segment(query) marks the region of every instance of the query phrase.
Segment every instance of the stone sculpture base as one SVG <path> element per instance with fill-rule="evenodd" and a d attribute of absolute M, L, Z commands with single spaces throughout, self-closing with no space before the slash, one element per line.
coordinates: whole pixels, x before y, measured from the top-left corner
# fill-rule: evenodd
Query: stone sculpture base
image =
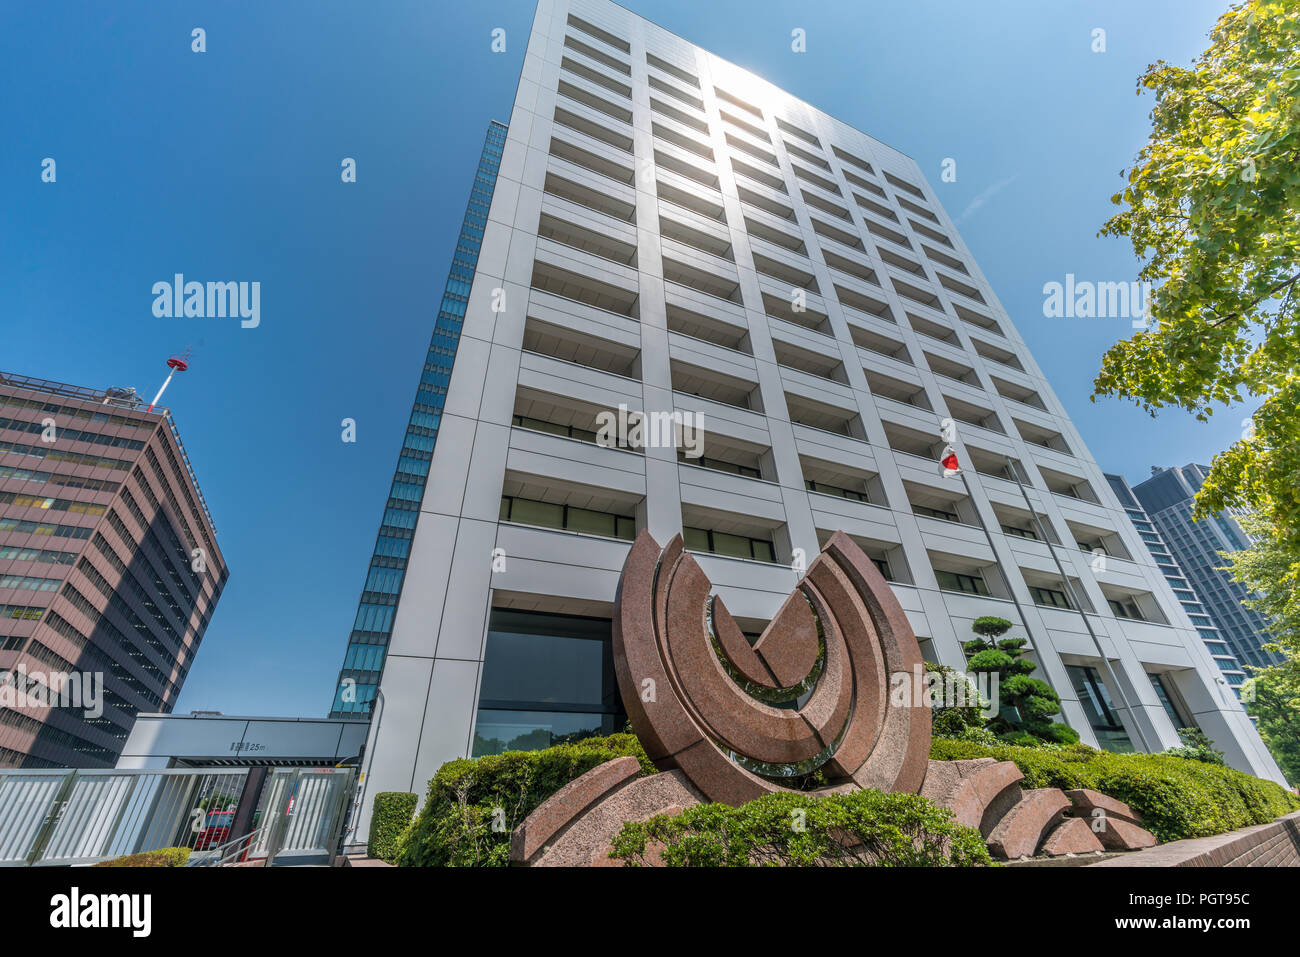
<path fill-rule="evenodd" d="M 1043 855 L 1053 856 L 1145 848 L 1157 844 L 1155 837 L 1141 827 L 1141 817 L 1124 803 L 1092 790 L 1022 789 L 1022 774 L 1014 763 L 983 758 L 963 761 L 930 761 L 920 794 L 938 806 L 950 809 L 959 823 L 979 830 L 993 856 L 1004 860 Z M 566 785 L 537 807 L 511 834 L 511 863 L 520 866 L 612 866 L 618 863 L 609 857 L 610 845 L 625 821 L 642 821 L 659 814 L 675 814 L 705 800 L 680 769 L 639 777 L 639 762 L 630 756 L 604 763 Z M 650 848 L 649 859 L 654 864 L 656 855 Z"/>

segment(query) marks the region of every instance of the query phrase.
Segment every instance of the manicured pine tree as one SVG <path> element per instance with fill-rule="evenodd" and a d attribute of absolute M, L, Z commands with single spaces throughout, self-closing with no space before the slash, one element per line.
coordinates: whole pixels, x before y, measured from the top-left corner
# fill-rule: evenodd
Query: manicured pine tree
<path fill-rule="evenodd" d="M 1009 620 L 994 616 L 983 616 L 972 622 L 972 631 L 980 637 L 962 644 L 968 658 L 968 669 L 973 672 L 995 672 L 998 676 L 998 699 L 1003 708 L 990 722 L 990 728 L 1006 739 L 1018 744 L 1028 736 L 1048 742 L 1071 744 L 1079 740 L 1079 734 L 1063 723 L 1053 722 L 1049 719 L 1060 712 L 1060 698 L 1047 682 L 1030 676 L 1038 666 L 1025 657 L 1026 638 L 1000 638 L 1014 626 Z M 1008 713 L 1006 705 L 1014 709 L 1014 715 Z"/>

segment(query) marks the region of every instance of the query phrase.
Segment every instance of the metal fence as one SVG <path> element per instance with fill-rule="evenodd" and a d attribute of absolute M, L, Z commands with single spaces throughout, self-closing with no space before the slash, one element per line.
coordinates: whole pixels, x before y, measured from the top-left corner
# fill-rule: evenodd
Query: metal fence
<path fill-rule="evenodd" d="M 155 770 L 0 770 L 0 866 L 49 865 L 81 865 L 165 847 L 189 847 L 193 864 L 220 857 L 222 848 L 245 837 L 238 863 L 333 863 L 354 781 L 353 769 L 195 769 Z"/>

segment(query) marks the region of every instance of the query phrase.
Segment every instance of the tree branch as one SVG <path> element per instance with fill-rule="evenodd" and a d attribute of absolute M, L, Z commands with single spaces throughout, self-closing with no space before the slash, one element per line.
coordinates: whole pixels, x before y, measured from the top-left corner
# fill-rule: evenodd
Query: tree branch
<path fill-rule="evenodd" d="M 1300 273 L 1298 273 L 1286 280 L 1281 281 L 1270 288 L 1261 296 L 1251 303 L 1252 307 L 1257 305 L 1265 299 L 1269 298 L 1274 292 L 1300 281 Z M 1234 312 L 1206 324 L 1216 328 L 1224 323 L 1236 318 L 1240 318 L 1240 312 Z"/>

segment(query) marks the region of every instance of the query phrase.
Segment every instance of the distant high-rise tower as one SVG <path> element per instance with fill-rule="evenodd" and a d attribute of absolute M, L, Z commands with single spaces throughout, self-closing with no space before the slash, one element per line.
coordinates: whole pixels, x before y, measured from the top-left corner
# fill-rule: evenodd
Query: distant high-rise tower
<path fill-rule="evenodd" d="M 1198 522 L 1192 521 L 1193 499 L 1209 472 L 1209 466 L 1191 464 L 1178 468 L 1154 468 L 1152 476 L 1131 489 L 1154 524 L 1203 603 L 1212 623 L 1227 642 L 1234 657 L 1243 664 L 1261 667 L 1279 663 L 1280 657 L 1263 650 L 1262 645 L 1270 640 L 1265 617 L 1241 603 L 1252 597 L 1250 592 L 1221 568 L 1226 562 L 1219 552 L 1240 550 L 1250 547 L 1251 540 L 1230 512 L 1223 512 Z"/>
<path fill-rule="evenodd" d="M 160 406 L 151 412 L 133 389 L 96 390 L 0 372 L 0 671 L 10 675 L 0 714 L 0 767 L 112 767 L 139 712 L 169 712 L 177 699 L 228 575 L 211 518 L 170 413 Z M 73 703 L 73 688 L 82 696 L 81 706 L 41 706 L 43 691 L 32 682 L 57 690 L 61 683 L 68 691 L 57 704 Z M 102 714 L 85 707 L 83 691 L 102 678 Z"/>
<path fill-rule="evenodd" d="M 540 0 L 533 25 L 466 296 L 458 301 L 454 366 L 439 399 L 438 444 L 414 464 L 422 494 L 403 507 L 410 526 L 400 587 L 372 565 L 387 590 L 367 668 L 385 654 L 366 788 L 417 792 L 446 760 L 536 746 L 626 726 L 612 664 L 610 616 L 622 566 L 640 529 L 664 544 L 678 534 L 746 633 L 761 633 L 831 534 L 849 533 L 893 585 L 929 660 L 964 669 L 972 620 L 985 614 L 1010 618 L 1083 741 L 1121 751 L 1176 747 L 1181 721 L 1200 725 L 1235 767 L 1280 780 L 1280 773 L 1044 377 L 914 159 L 607 0 Z M 1150 674 L 1169 690 L 1180 717 L 1171 717 Z M 633 440 L 638 415 L 660 426 Z M 951 445 L 962 471 L 939 468 Z"/>
<path fill-rule="evenodd" d="M 1241 685 L 1246 676 L 1222 635 L 1215 626 L 1186 572 L 1174 556 L 1124 477 L 1107 473 L 1107 479 L 1141 538 L 1201 637 L 1228 685 L 1239 695 Z"/>

